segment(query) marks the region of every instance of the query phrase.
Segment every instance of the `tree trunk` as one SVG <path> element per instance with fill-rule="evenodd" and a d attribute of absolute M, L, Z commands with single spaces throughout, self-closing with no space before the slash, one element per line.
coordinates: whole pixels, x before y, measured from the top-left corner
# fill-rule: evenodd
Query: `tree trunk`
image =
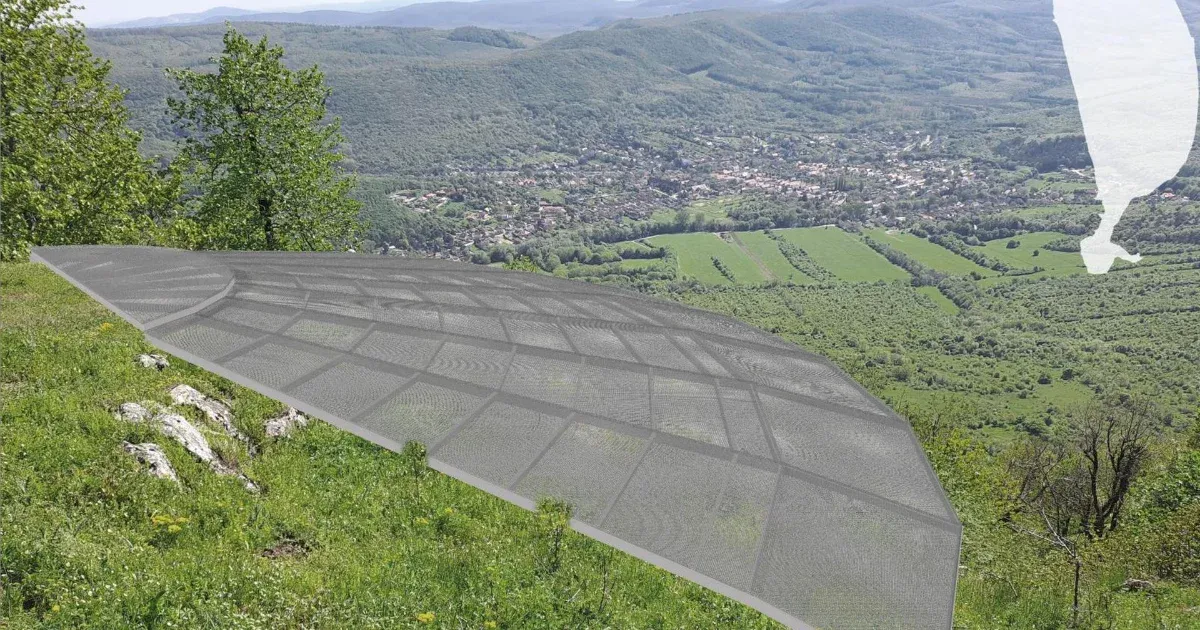
<path fill-rule="evenodd" d="M 259 199 L 258 203 L 259 211 L 263 226 L 267 250 L 274 250 L 278 249 L 275 231 L 275 227 L 273 223 L 272 203 L 269 198 L 264 197 Z"/>

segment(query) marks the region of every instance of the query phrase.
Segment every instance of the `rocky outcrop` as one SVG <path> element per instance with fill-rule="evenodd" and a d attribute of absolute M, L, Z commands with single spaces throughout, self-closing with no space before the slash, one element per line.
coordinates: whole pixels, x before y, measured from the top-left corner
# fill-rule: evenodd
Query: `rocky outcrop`
<path fill-rule="evenodd" d="M 131 422 L 149 424 L 164 435 L 180 443 L 187 451 L 210 467 L 215 473 L 225 476 L 235 476 L 243 482 L 247 490 L 257 492 L 259 487 L 234 468 L 222 462 L 200 430 L 182 416 L 172 413 L 157 403 L 147 402 L 142 404 L 127 402 L 119 406 L 116 416 L 120 419 Z"/>
<path fill-rule="evenodd" d="M 150 474 L 156 477 L 170 480 L 178 483 L 178 477 L 166 455 L 158 445 L 153 443 L 146 443 L 134 444 L 123 441 L 122 448 L 140 462 L 148 467 Z"/>
<path fill-rule="evenodd" d="M 133 360 L 143 368 L 154 368 L 160 371 L 170 366 L 169 362 L 165 356 L 157 354 L 140 354 Z"/>
<path fill-rule="evenodd" d="M 266 436 L 272 438 L 279 438 L 288 437 L 294 429 L 307 425 L 308 421 L 306 416 L 294 408 L 290 407 L 280 416 L 266 421 L 264 425 Z"/>
<path fill-rule="evenodd" d="M 204 395 L 192 387 L 185 384 L 179 384 L 170 390 L 171 397 L 176 404 L 193 406 L 198 409 L 212 422 L 220 426 L 226 434 L 244 443 L 251 455 L 255 455 L 255 448 L 249 437 L 240 431 L 233 422 L 233 414 L 227 405 Z"/>

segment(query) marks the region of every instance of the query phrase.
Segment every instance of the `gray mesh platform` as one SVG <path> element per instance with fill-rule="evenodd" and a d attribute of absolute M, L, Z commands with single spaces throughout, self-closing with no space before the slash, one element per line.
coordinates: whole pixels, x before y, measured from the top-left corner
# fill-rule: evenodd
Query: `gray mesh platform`
<path fill-rule="evenodd" d="M 575 506 L 575 529 L 755 607 L 794 628 L 947 628 L 951 625 L 961 528 L 908 425 L 826 360 L 732 319 L 602 286 L 443 261 L 344 254 L 185 252 L 151 247 L 38 247 L 33 256 L 143 330 L 152 343 L 183 358 L 395 451 L 412 439 L 427 444 L 432 467 L 529 509 L 542 496 L 561 497 Z"/>

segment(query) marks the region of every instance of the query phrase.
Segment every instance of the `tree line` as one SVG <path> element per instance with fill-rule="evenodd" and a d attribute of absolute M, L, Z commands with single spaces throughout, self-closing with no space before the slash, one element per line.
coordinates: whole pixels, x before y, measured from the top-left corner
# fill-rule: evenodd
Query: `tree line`
<path fill-rule="evenodd" d="M 92 56 L 83 29 L 66 0 L 13 0 L 0 9 L 0 194 L 0 260 L 23 260 L 32 246 L 82 244 L 150 244 L 198 249 L 330 250 L 355 247 L 362 235 L 358 202 L 349 196 L 356 179 L 342 169 L 340 121 L 327 115 L 326 102 L 331 95 L 317 66 L 294 71 L 282 64 L 283 51 L 263 38 L 255 43 L 227 25 L 222 56 L 211 60 L 217 69 L 211 74 L 176 68 L 166 71 L 180 92 L 168 101 L 168 111 L 180 149 L 173 161 L 147 158 L 140 153 L 141 135 L 130 127 L 122 89 L 109 82 L 110 63 Z"/>

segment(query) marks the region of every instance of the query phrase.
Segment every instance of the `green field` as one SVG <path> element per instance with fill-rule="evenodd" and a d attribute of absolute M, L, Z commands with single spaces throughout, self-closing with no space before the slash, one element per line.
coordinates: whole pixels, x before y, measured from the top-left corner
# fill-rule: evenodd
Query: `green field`
<path fill-rule="evenodd" d="M 731 233 L 735 243 L 739 246 L 773 279 L 792 282 L 799 284 L 808 284 L 814 282 L 811 278 L 791 265 L 780 251 L 776 242 L 761 231 Z"/>
<path fill-rule="evenodd" d="M 620 269 L 646 269 L 662 261 L 658 258 L 647 258 L 645 259 L 627 259 L 623 260 L 619 263 Z"/>
<path fill-rule="evenodd" d="M 974 272 L 984 276 L 995 275 L 995 272 L 982 266 L 928 240 L 910 233 L 900 232 L 878 228 L 864 232 L 869 236 L 878 241 L 889 245 L 914 259 L 918 262 L 933 269 L 954 275 L 967 275 Z"/>
<path fill-rule="evenodd" d="M 712 233 L 688 233 L 683 234 L 659 235 L 646 240 L 653 245 L 671 248 L 676 254 L 680 272 L 684 277 L 692 277 L 705 284 L 722 285 L 730 285 L 730 281 L 718 271 L 712 261 L 713 256 L 719 259 L 731 270 L 738 284 L 756 284 L 766 281 L 766 276 L 754 262 L 740 248 Z"/>
<path fill-rule="evenodd" d="M 1032 191 L 1038 191 L 1047 189 L 1056 190 L 1062 192 L 1072 192 L 1090 190 L 1095 190 L 1096 186 L 1094 180 L 1086 179 L 1068 179 L 1060 173 L 1047 173 L 1031 179 L 1026 182 L 1026 186 Z"/>
<path fill-rule="evenodd" d="M 940 290 L 933 286 L 923 286 L 914 289 L 919 293 L 928 297 L 940 308 L 950 314 L 957 314 L 960 310 L 958 306 L 943 294 Z"/>
<path fill-rule="evenodd" d="M 787 240 L 796 244 L 806 251 L 818 264 L 826 268 L 840 279 L 850 282 L 863 282 L 905 280 L 910 278 L 908 273 L 892 264 L 857 238 L 836 227 L 827 226 L 816 228 L 792 228 L 778 230 Z"/>
<path fill-rule="evenodd" d="M 728 208 L 738 203 L 738 197 L 731 196 L 695 201 L 688 205 L 686 209 L 689 215 L 699 214 L 707 221 L 715 221 L 728 218 Z M 667 209 L 663 208 L 652 213 L 651 220 L 656 223 L 673 223 L 678 213 L 678 209 Z"/>
<path fill-rule="evenodd" d="M 1039 248 L 1046 243 L 1068 236 L 1057 232 L 1036 232 L 1017 236 L 1013 238 L 1004 238 L 986 242 L 982 247 L 983 253 L 989 257 L 1006 263 L 1017 268 L 1031 268 L 1036 266 L 1045 270 L 1033 275 L 1037 277 L 1050 276 L 1054 277 L 1087 273 L 1079 252 L 1062 252 Z M 985 278 L 981 283 L 984 287 L 1005 281 L 1005 277 Z M 1011 239 L 1019 242 L 1019 246 L 1013 249 L 1006 247 Z M 1037 256 L 1033 256 L 1035 251 L 1039 252 Z"/>

